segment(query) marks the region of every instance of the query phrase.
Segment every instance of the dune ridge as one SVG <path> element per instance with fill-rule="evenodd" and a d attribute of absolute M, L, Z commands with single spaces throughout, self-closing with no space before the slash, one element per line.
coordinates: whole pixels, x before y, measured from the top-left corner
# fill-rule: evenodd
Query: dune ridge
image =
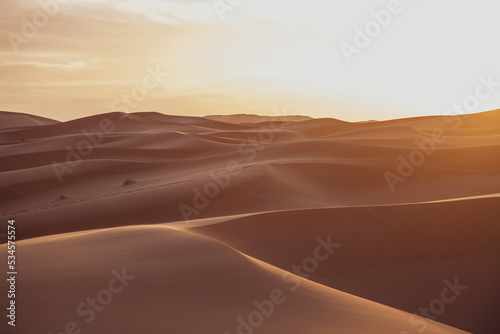
<path fill-rule="evenodd" d="M 425 326 L 425 333 L 498 333 L 500 326 L 496 312 L 500 305 L 500 292 L 496 286 L 500 273 L 500 110 L 470 115 L 420 117 L 395 120 L 352 123 L 334 119 L 315 119 L 299 116 L 268 117 L 253 115 L 232 115 L 199 117 L 175 116 L 152 112 L 127 114 L 115 112 L 62 122 L 20 113 L 0 112 L 0 198 L 1 228 L 5 231 L 7 219 L 16 219 L 24 287 L 19 298 L 20 311 L 31 319 L 21 325 L 23 331 L 58 331 L 74 317 L 77 304 L 106 284 L 112 269 L 126 268 L 137 277 L 91 324 L 80 321 L 81 328 L 93 333 L 146 331 L 152 333 L 237 333 L 239 316 L 244 320 L 253 310 L 253 300 L 264 301 L 275 288 L 287 293 L 287 303 L 275 304 L 275 312 L 254 329 L 256 333 L 414 333 Z M 302 287 L 290 294 L 290 282 L 300 278 L 289 269 L 313 255 L 319 237 L 342 245 L 313 272 L 300 279 Z M 431 321 L 411 314 L 441 298 L 441 292 L 451 281 L 467 287 Z M 281 277 L 290 274 L 288 284 Z M 49 302 L 49 295 L 59 296 Z"/>

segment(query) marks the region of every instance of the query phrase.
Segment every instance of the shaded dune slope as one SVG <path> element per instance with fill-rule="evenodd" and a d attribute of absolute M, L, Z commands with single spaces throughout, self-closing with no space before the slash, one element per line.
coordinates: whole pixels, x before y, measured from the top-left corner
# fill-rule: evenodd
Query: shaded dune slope
<path fill-rule="evenodd" d="M 461 296 L 438 317 L 438 321 L 477 333 L 493 333 L 500 330 L 500 323 L 497 319 L 497 311 L 500 307 L 500 293 L 497 287 L 497 281 L 500 276 L 500 227 L 499 223 L 500 211 L 498 197 L 407 205 L 296 210 L 284 211 L 247 216 L 211 225 L 190 228 L 190 230 L 216 239 L 247 254 L 284 269 L 291 268 L 294 263 L 300 263 L 309 249 L 314 249 L 315 238 L 331 236 L 332 241 L 341 245 L 329 265 L 320 265 L 315 273 L 309 274 L 303 270 L 311 280 L 372 300 L 410 312 L 417 312 L 420 307 L 427 307 L 432 300 L 439 298 L 446 278 L 452 282 L 456 276 L 459 283 L 468 286 Z M 482 305 L 483 311 L 473 317 L 469 317 L 470 305 Z"/>
<path fill-rule="evenodd" d="M 237 333 L 238 317 L 246 318 L 257 309 L 253 301 L 260 303 L 269 299 L 272 291 L 278 291 L 278 301 L 269 317 L 262 320 L 257 319 L 258 333 L 324 333 L 326 328 L 335 328 L 335 333 L 399 333 L 412 328 L 409 319 L 416 320 L 410 314 L 363 299 L 287 274 L 279 269 L 247 257 L 213 240 L 158 226 L 129 227 L 40 238 L 21 242 L 25 276 L 18 298 L 20 314 L 30 314 L 30 321 L 23 321 L 17 329 L 24 332 L 51 332 L 60 330 L 70 321 L 75 321 L 82 330 L 96 334 L 113 332 L 130 333 Z M 107 293 L 100 293 L 104 289 L 109 290 L 109 282 L 114 277 L 110 268 L 129 278 L 121 291 L 112 295 L 111 301 L 104 306 L 97 301 Z M 427 333 L 466 333 L 459 330 L 427 320 Z M 75 310 L 90 297 L 95 299 L 103 309 L 91 315 L 90 306 L 82 306 L 78 315 Z M 115 279 L 111 286 L 118 290 L 122 284 Z M 293 284 L 282 280 L 283 275 L 293 280 Z M 41 310 L 37 303 L 42 301 L 45 307 Z"/>
<path fill-rule="evenodd" d="M 278 119 L 249 115 L 197 117 L 171 116 L 153 112 L 126 114 L 116 112 L 60 122 L 20 113 L 0 112 L 0 228 L 5 232 L 7 219 L 15 218 L 23 269 L 19 299 L 20 313 L 29 315 L 30 321 L 22 321 L 22 332 L 58 332 L 75 316 L 75 306 L 107 285 L 111 269 L 125 268 L 137 278 L 90 324 L 81 323 L 84 331 L 99 334 L 117 330 L 124 333 L 165 333 L 165 323 L 171 333 L 237 333 L 237 318 L 253 312 L 253 299 L 264 300 L 274 289 L 291 290 L 281 277 L 312 254 L 321 236 L 341 245 L 331 257 L 314 270 L 261 327 L 259 333 L 341 333 L 416 333 L 425 324 L 425 333 L 465 333 L 450 326 L 469 332 L 495 334 L 500 331 L 496 311 L 500 306 L 500 294 L 496 285 L 500 276 L 500 110 L 472 115 L 447 117 L 420 117 L 396 120 L 353 123 L 336 120 L 289 116 Z M 411 315 L 440 297 L 446 280 L 457 280 L 468 287 L 431 322 Z M 390 186 L 386 173 L 400 176 L 400 181 Z M 411 166 L 401 161 L 411 161 L 421 158 Z"/>
<path fill-rule="evenodd" d="M 22 235 L 27 237 L 92 228 L 137 224 L 147 224 L 183 220 L 186 216 L 178 209 L 181 204 L 193 206 L 196 189 L 201 190 L 213 180 L 210 174 L 223 172 L 230 161 L 236 162 L 241 169 L 207 206 L 188 217 L 194 219 L 226 215 L 298 208 L 409 203 L 498 193 L 500 181 L 500 130 L 496 111 L 470 116 L 462 121 L 465 129 L 496 131 L 496 135 L 459 135 L 453 124 L 436 117 L 365 123 L 351 123 L 334 120 L 308 120 L 297 122 L 288 121 L 273 129 L 258 124 L 244 125 L 204 119 L 199 117 L 169 116 L 156 113 L 132 114 L 110 113 L 63 123 L 44 125 L 0 133 L 0 184 L 2 188 L 0 209 L 2 213 L 22 217 L 27 228 Z M 401 157 L 407 158 L 420 147 L 414 141 L 431 139 L 433 123 L 448 136 L 445 142 L 435 144 L 435 149 L 413 173 L 391 191 L 384 175 L 388 171 L 397 174 Z M 67 168 L 68 153 L 88 138 L 81 132 L 95 130 L 104 119 L 109 121 L 114 130 L 103 133 L 102 141 L 91 147 L 90 155 L 69 156 L 76 168 Z M 54 167 L 67 169 L 60 183 Z M 67 223 L 68 214 L 72 216 L 73 222 Z"/>

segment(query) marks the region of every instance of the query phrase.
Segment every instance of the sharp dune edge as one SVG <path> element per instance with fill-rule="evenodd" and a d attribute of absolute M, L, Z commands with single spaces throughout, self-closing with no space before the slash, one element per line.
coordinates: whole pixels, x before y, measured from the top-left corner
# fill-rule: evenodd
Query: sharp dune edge
<path fill-rule="evenodd" d="M 19 260 L 18 333 L 63 333 L 66 322 L 76 320 L 84 333 L 306 333 L 311 334 L 334 333 L 499 333 L 500 221 L 500 110 L 471 115 L 448 117 L 422 117 L 379 122 L 351 123 L 333 119 L 314 119 L 298 116 L 274 118 L 251 115 L 193 117 L 171 116 L 158 113 L 111 113 L 62 122 L 20 113 L 0 112 L 0 141 L 1 231 L 6 231 L 6 220 L 16 218 L 17 252 Z M 75 312 L 79 304 L 108 286 L 113 270 L 123 270 L 135 277 L 89 324 Z M 443 296 L 442 289 L 455 280 L 467 287 L 431 321 L 412 314 Z M 330 240 L 338 247 L 305 278 L 287 272 L 315 255 L 319 240 Z M 425 160 L 391 190 L 383 173 L 398 173 L 401 157 L 407 159 L 419 150 Z M 254 304 L 270 299 L 273 291 L 282 291 L 281 300 L 256 328 L 239 325 L 258 308 Z M 67 164 L 68 150 L 76 150 L 92 131 L 107 123 L 107 130 L 93 138 L 99 142 Z M 447 138 L 423 149 L 417 143 L 431 143 L 436 130 Z M 206 195 L 207 184 L 212 184 L 212 193 Z M 0 246 L 5 255 L 6 244 Z"/>

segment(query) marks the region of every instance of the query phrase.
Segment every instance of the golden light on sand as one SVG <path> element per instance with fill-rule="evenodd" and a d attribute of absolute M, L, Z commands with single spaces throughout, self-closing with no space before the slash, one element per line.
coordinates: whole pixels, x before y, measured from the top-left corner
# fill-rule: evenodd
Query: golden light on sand
<path fill-rule="evenodd" d="M 169 333 L 182 334 L 371 334 L 375 333 L 498 334 L 500 301 L 500 79 L 497 34 L 500 29 L 497 1 L 315 0 L 0 0 L 0 137 L 0 247 L 7 278 L 0 290 L 3 309 L 0 333 L 106 334 Z"/>

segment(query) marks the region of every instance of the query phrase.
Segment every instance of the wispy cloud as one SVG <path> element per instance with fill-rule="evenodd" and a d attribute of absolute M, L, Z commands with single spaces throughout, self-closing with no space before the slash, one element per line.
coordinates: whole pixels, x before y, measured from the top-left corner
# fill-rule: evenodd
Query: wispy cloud
<path fill-rule="evenodd" d="M 314 101 L 310 105 L 325 105 L 329 99 L 337 105 L 330 105 L 330 115 L 312 108 L 296 111 L 317 116 L 335 116 L 348 119 L 357 119 L 361 112 L 354 115 L 338 110 L 339 101 L 351 99 L 381 103 L 386 111 L 384 115 L 372 115 L 365 112 L 361 119 L 394 117 L 392 106 L 400 108 L 402 117 L 412 113 L 439 113 L 439 105 L 446 106 L 464 87 L 460 84 L 496 66 L 500 51 L 492 41 L 500 26 L 490 5 L 482 2 L 481 13 L 473 23 L 464 24 L 458 16 L 449 17 L 448 12 L 452 6 L 458 13 L 471 13 L 471 5 L 445 0 L 437 5 L 417 4 L 406 12 L 397 28 L 387 30 L 363 56 L 363 62 L 348 67 L 337 47 L 339 42 L 352 37 L 352 27 L 364 23 L 371 10 L 378 10 L 370 0 L 350 1 L 253 0 L 244 1 L 221 22 L 211 0 L 73 0 L 61 6 L 27 43 L 21 43 L 17 54 L 13 49 L 8 33 L 22 34 L 23 25 L 41 10 L 38 0 L 2 0 L 0 6 L 0 108 L 38 113 L 45 116 L 64 119 L 107 111 L 109 104 L 121 91 L 141 80 L 145 67 L 152 62 L 160 65 L 172 74 L 162 87 L 141 104 L 141 108 L 169 112 L 167 102 L 183 112 L 192 114 L 228 112 L 228 100 L 234 109 L 268 110 L 267 103 L 283 97 Z M 500 101 L 492 99 L 489 103 L 493 106 Z M 427 22 L 423 26 L 421 19 L 425 15 Z"/>

